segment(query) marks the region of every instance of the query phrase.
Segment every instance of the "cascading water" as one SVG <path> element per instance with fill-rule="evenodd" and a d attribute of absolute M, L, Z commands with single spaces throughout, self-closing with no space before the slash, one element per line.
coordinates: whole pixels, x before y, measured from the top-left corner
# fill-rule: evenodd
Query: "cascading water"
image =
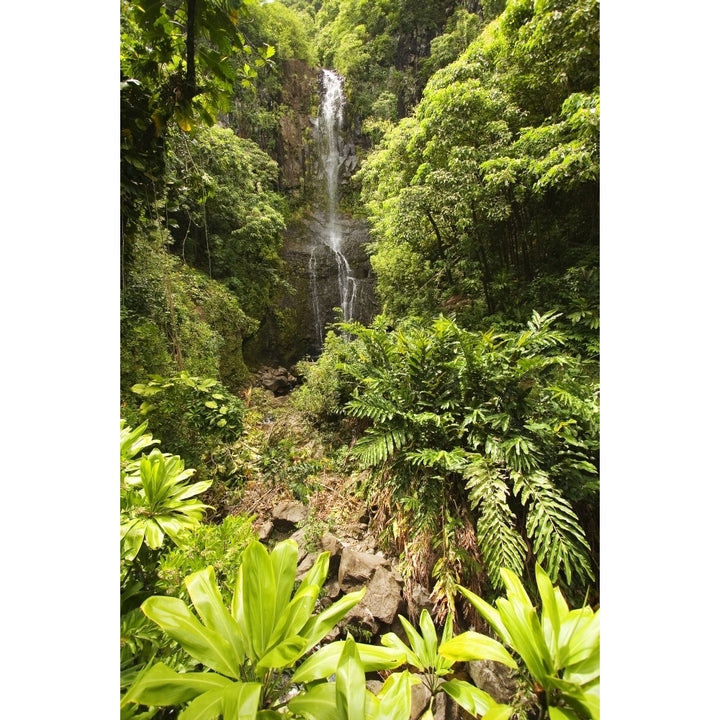
<path fill-rule="evenodd" d="M 339 301 L 344 320 L 352 320 L 356 297 L 356 280 L 352 277 L 350 265 L 347 258 L 343 253 L 343 236 L 338 206 L 340 174 L 344 159 L 343 150 L 342 128 L 344 99 L 342 78 L 330 70 L 322 70 L 322 96 L 316 126 L 316 140 L 318 152 L 320 178 L 323 182 L 326 200 L 324 211 L 324 221 L 316 241 L 328 247 L 334 254 L 337 266 Z M 309 265 L 313 308 L 315 339 L 319 347 L 322 343 L 324 324 L 318 299 L 316 269 L 316 245 L 311 250 Z"/>

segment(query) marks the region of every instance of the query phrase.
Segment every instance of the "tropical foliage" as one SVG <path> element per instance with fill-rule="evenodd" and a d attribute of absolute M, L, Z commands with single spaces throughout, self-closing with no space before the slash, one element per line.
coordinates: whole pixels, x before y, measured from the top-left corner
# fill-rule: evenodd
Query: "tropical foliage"
<path fill-rule="evenodd" d="M 438 638 L 435 626 L 428 611 L 424 608 L 419 619 L 420 633 L 402 615 L 398 618 L 408 639 L 409 646 L 393 632 L 383 635 L 382 642 L 384 646 L 396 649 L 404 654 L 406 663 L 421 680 L 430 692 L 431 701 L 426 711 L 428 717 L 434 716 L 433 698 L 442 691 L 474 716 L 481 716 L 487 720 L 508 720 L 514 711 L 512 707 L 496 703 L 490 695 L 467 681 L 450 676 L 457 669 L 453 667 L 457 661 L 488 660 L 499 662 L 512 668 L 516 667 L 516 663 L 509 654 L 497 641 L 470 630 L 453 637 L 452 630 L 454 617 L 450 616 L 446 619 L 442 635 Z"/>
<path fill-rule="evenodd" d="M 288 691 L 289 678 L 284 671 L 297 663 L 304 654 L 320 641 L 347 612 L 362 599 L 364 590 L 348 594 L 317 615 L 313 613 L 329 568 L 329 552 L 322 553 L 295 590 L 298 550 L 294 540 L 280 542 L 270 553 L 257 541 L 251 542 L 244 552 L 229 611 L 225 606 L 211 566 L 190 576 L 184 581 L 198 617 L 178 598 L 156 596 L 144 601 L 142 611 L 183 647 L 195 660 L 208 668 L 207 672 L 176 673 L 161 662 L 150 668 L 127 693 L 124 701 L 153 706 L 171 705 L 191 701 L 183 714 L 184 718 L 253 716 L 256 710 L 276 711 Z"/>
<path fill-rule="evenodd" d="M 546 2 L 511 0 L 505 12 L 483 30 L 458 59 L 432 75 L 413 114 L 397 123 L 360 170 L 363 197 L 369 211 L 374 241 L 371 260 L 378 277 L 377 288 L 386 313 L 395 318 L 408 314 L 432 314 L 440 308 L 456 310 L 462 323 L 477 326 L 483 316 L 498 314 L 518 320 L 535 308 L 544 312 L 556 307 L 568 314 L 581 306 L 598 314 L 590 284 L 573 297 L 558 297 L 564 275 L 572 269 L 597 267 L 598 227 L 599 125 L 598 4 L 592 0 L 554 0 Z"/>
<path fill-rule="evenodd" d="M 535 574 L 538 591 L 542 602 L 542 609 L 539 615 L 518 577 L 506 568 L 501 571 L 507 597 L 497 599 L 494 607 L 466 588 L 458 588 L 490 625 L 504 643 L 516 652 L 540 689 L 539 693 L 551 720 L 599 720 L 600 713 L 600 611 L 585 605 L 578 609 L 570 610 L 559 588 L 553 586 L 549 578 L 540 565 L 536 565 Z"/>
<path fill-rule="evenodd" d="M 546 566 L 552 578 L 580 586 L 594 577 L 589 541 L 574 507 L 590 502 L 597 492 L 598 409 L 597 386 L 590 369 L 566 351 L 564 334 L 552 326 L 556 316 L 535 314 L 524 331 L 475 333 L 461 329 L 452 319 L 440 316 L 431 323 L 408 320 L 389 332 L 383 317 L 370 329 L 352 323 L 341 327 L 356 336 L 342 372 L 352 377 L 357 386 L 346 408 L 347 414 L 370 423 L 352 450 L 361 463 L 375 472 L 367 489 L 398 548 L 404 552 L 408 577 L 424 584 L 434 576 L 436 598 L 451 608 L 455 582 L 481 583 L 486 576 L 495 588 L 501 587 L 500 568 L 508 567 L 521 574 L 529 553 Z"/>
<path fill-rule="evenodd" d="M 133 430 L 121 424 L 121 559 L 131 561 L 135 559 L 144 543 L 150 550 L 157 550 L 162 547 L 166 536 L 176 543 L 181 542 L 184 534 L 190 529 L 200 524 L 207 506 L 195 497 L 207 490 L 211 483 L 207 481 L 192 483 L 185 482 L 194 474 L 194 469 L 185 469 L 184 461 L 178 456 L 165 454 L 156 448 L 137 459 L 133 458 L 136 453 L 153 442 L 149 435 L 144 435 L 146 423 Z"/>
<path fill-rule="evenodd" d="M 422 720 L 451 700 L 470 716 L 496 720 L 598 720 L 599 710 L 598 509 L 599 479 L 599 5 L 597 0 L 144 0 L 121 0 L 121 178 L 121 719 L 302 718 L 309 720 L 407 720 L 416 684 L 431 694 Z M 283 405 L 249 384 L 262 358 L 263 332 L 280 327 L 293 310 L 283 244 L 288 228 L 311 223 L 311 114 L 318 63 L 344 75 L 346 131 L 361 168 L 342 189 L 342 209 L 368 219 L 373 282 L 383 311 L 369 326 L 340 322 L 326 333 L 323 354 L 316 360 L 294 358 L 301 385 Z M 374 643 L 356 641 L 344 621 L 365 590 L 325 597 L 330 554 L 323 552 L 301 569 L 295 541 L 260 543 L 243 496 L 249 485 L 261 497 L 278 491 L 304 502 L 335 474 L 358 482 L 373 533 L 400 559 L 408 614 Z M 502 703 L 469 680 L 466 663 L 499 661 L 523 689 Z M 308 516 L 305 539 L 316 544 L 334 515 Z M 416 601 L 418 585 L 433 591 L 428 606 Z M 383 678 L 372 692 L 365 683 L 370 675 Z"/>

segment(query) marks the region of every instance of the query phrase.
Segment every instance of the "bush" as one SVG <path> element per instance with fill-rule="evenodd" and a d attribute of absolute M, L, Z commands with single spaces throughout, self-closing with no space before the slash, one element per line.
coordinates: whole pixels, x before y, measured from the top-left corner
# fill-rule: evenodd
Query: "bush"
<path fill-rule="evenodd" d="M 200 466 L 207 455 L 217 444 L 234 442 L 242 433 L 245 408 L 241 400 L 227 391 L 222 384 L 211 378 L 192 377 L 186 372 L 181 372 L 169 378 L 155 376 L 146 382 L 134 385 L 131 390 L 143 399 L 140 409 L 154 435 L 162 440 L 163 448 L 181 456 L 194 466 Z"/>
<path fill-rule="evenodd" d="M 219 525 L 203 525 L 197 528 L 181 547 L 175 548 L 161 558 L 158 571 L 157 589 L 165 594 L 177 596 L 185 598 L 186 594 L 183 581 L 185 577 L 208 566 L 213 566 L 223 598 L 229 602 L 232 592 L 232 581 L 236 576 L 242 561 L 243 551 L 252 540 L 256 540 L 257 536 L 252 527 L 254 517 L 246 515 L 226 516 Z"/>

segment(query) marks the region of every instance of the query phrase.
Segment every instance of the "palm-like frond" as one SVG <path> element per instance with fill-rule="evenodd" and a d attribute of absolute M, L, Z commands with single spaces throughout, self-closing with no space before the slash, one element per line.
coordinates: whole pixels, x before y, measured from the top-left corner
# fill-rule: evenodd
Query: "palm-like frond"
<path fill-rule="evenodd" d="M 478 544 L 482 549 L 482 555 L 491 583 L 496 587 L 500 587 L 502 582 L 500 571 L 503 566 L 521 574 L 527 552 L 527 546 L 516 528 L 517 518 L 509 506 L 507 500 L 509 489 L 502 471 L 490 464 L 485 458 L 479 457 L 466 470 L 465 475 L 468 479 L 466 487 L 469 491 L 469 499 L 472 507 L 478 510 L 477 532 Z"/>
<path fill-rule="evenodd" d="M 527 536 L 531 539 L 534 553 L 538 562 L 544 567 L 554 583 L 561 571 L 567 583 L 571 583 L 573 572 L 583 579 L 594 579 L 589 560 L 589 546 L 577 517 L 570 504 L 552 484 L 546 473 L 538 470 L 528 475 L 520 473 L 512 473 L 514 489 L 528 509 L 526 525 Z"/>

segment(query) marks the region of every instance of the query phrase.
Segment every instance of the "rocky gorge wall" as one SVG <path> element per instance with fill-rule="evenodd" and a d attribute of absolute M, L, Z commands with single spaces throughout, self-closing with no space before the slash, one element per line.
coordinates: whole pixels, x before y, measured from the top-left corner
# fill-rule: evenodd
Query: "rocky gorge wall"
<path fill-rule="evenodd" d="M 332 132 L 334 188 L 328 188 L 327 161 L 327 138 L 323 135 L 321 106 L 325 91 L 323 80 L 327 72 L 296 61 L 285 68 L 282 100 L 289 110 L 281 117 L 277 151 L 281 188 L 296 209 L 292 220 L 288 222 L 280 255 L 287 265 L 286 286 L 274 299 L 272 311 L 263 320 L 257 333 L 245 343 L 243 353 L 249 366 L 274 365 L 290 366 L 301 359 L 320 355 L 326 325 L 340 319 L 335 309 L 347 304 L 348 293 L 352 294 L 352 318 L 367 325 L 377 312 L 374 293 L 374 278 L 365 246 L 369 239 L 367 222 L 342 210 L 342 198 L 350 179 L 360 164 L 356 151 L 362 141 L 357 129 L 343 127 L 341 115 Z"/>

